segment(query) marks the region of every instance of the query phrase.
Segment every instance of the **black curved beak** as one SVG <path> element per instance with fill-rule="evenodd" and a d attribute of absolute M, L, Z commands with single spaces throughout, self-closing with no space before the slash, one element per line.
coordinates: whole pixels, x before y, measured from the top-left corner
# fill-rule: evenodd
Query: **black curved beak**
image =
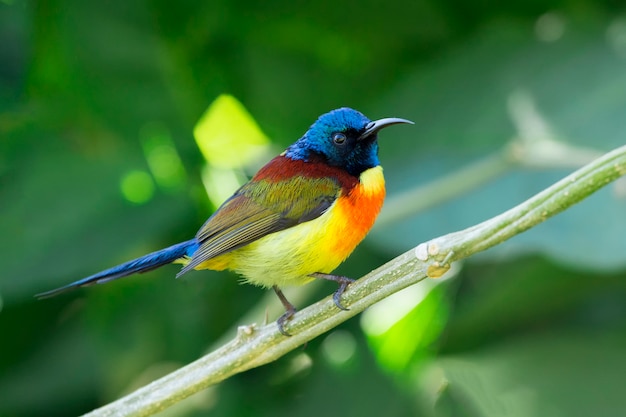
<path fill-rule="evenodd" d="M 414 124 L 414 122 L 405 119 L 397 118 L 385 118 L 370 122 L 366 127 L 364 131 L 359 138 L 360 141 L 376 133 L 383 128 L 393 125 L 398 124 Z"/>

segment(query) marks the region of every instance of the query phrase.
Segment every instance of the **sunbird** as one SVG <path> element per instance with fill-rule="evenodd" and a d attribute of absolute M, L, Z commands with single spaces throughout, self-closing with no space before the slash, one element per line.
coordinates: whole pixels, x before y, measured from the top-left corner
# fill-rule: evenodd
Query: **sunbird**
<path fill-rule="evenodd" d="M 372 227 L 381 209 L 385 195 L 385 183 L 378 156 L 377 132 L 389 125 L 414 123 L 400 118 L 388 118 L 372 121 L 358 111 L 348 108 L 340 108 L 321 115 L 303 136 L 264 166 L 217 209 L 192 239 L 146 255 L 36 296 L 46 298 L 80 287 L 104 283 L 136 273 L 143 273 L 174 262 L 184 264 L 177 278 L 193 269 L 234 270 L 249 283 L 274 290 L 286 310 L 277 321 L 280 332 L 287 335 L 284 324 L 294 316 L 296 309 L 286 298 L 280 288 L 286 285 L 301 285 L 318 278 L 337 282 L 338 287 L 332 298 L 339 309 L 345 310 L 340 298 L 353 279 L 331 274 L 352 252 Z"/>

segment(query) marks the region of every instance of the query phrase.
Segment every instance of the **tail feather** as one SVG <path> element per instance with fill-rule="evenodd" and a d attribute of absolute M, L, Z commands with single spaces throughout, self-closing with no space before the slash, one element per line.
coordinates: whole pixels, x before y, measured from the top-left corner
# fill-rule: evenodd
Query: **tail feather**
<path fill-rule="evenodd" d="M 198 249 L 198 244 L 196 240 L 192 239 L 143 256 L 79 280 L 62 287 L 35 295 L 35 297 L 40 299 L 52 297 L 65 292 L 81 287 L 104 283 L 136 273 L 142 273 L 152 270 L 186 256 L 191 256 Z"/>

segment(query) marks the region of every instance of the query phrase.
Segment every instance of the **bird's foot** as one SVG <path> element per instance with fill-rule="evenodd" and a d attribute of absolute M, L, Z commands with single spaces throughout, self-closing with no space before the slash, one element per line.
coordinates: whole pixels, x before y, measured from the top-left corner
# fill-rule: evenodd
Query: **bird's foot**
<path fill-rule="evenodd" d="M 287 300 L 285 296 L 282 292 L 277 286 L 272 286 L 275 292 L 286 310 L 284 314 L 277 319 L 277 323 L 279 331 L 285 336 L 291 336 L 291 334 L 286 331 L 284 327 L 285 323 L 292 319 L 296 312 L 296 308 Z"/>
<path fill-rule="evenodd" d="M 288 337 L 292 335 L 286 331 L 284 327 L 285 323 L 290 320 L 291 320 L 294 315 L 296 311 L 295 307 L 294 309 L 290 310 L 288 310 L 277 319 L 277 323 L 279 331 L 285 336 L 286 336 Z"/>
<path fill-rule="evenodd" d="M 317 278 L 333 281 L 337 283 L 339 287 L 333 295 L 333 300 L 336 306 L 340 309 L 346 311 L 350 309 L 346 307 L 341 303 L 341 298 L 343 294 L 347 288 L 354 280 L 347 277 L 343 276 L 321 273 L 314 273 L 310 276 Z"/>

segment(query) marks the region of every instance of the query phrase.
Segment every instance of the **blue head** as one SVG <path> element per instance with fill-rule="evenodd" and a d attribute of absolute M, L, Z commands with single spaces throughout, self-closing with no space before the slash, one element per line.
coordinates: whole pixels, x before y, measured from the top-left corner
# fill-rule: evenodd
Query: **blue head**
<path fill-rule="evenodd" d="M 403 123 L 413 123 L 405 119 L 390 118 L 372 121 L 359 112 L 349 108 L 341 108 L 329 112 L 321 116 L 317 120 L 302 137 L 288 148 L 285 154 L 288 158 L 304 160 L 319 159 L 332 166 L 342 167 L 351 174 L 357 176 L 365 170 L 379 165 L 378 153 L 377 132 L 384 127 L 394 124 Z"/>

